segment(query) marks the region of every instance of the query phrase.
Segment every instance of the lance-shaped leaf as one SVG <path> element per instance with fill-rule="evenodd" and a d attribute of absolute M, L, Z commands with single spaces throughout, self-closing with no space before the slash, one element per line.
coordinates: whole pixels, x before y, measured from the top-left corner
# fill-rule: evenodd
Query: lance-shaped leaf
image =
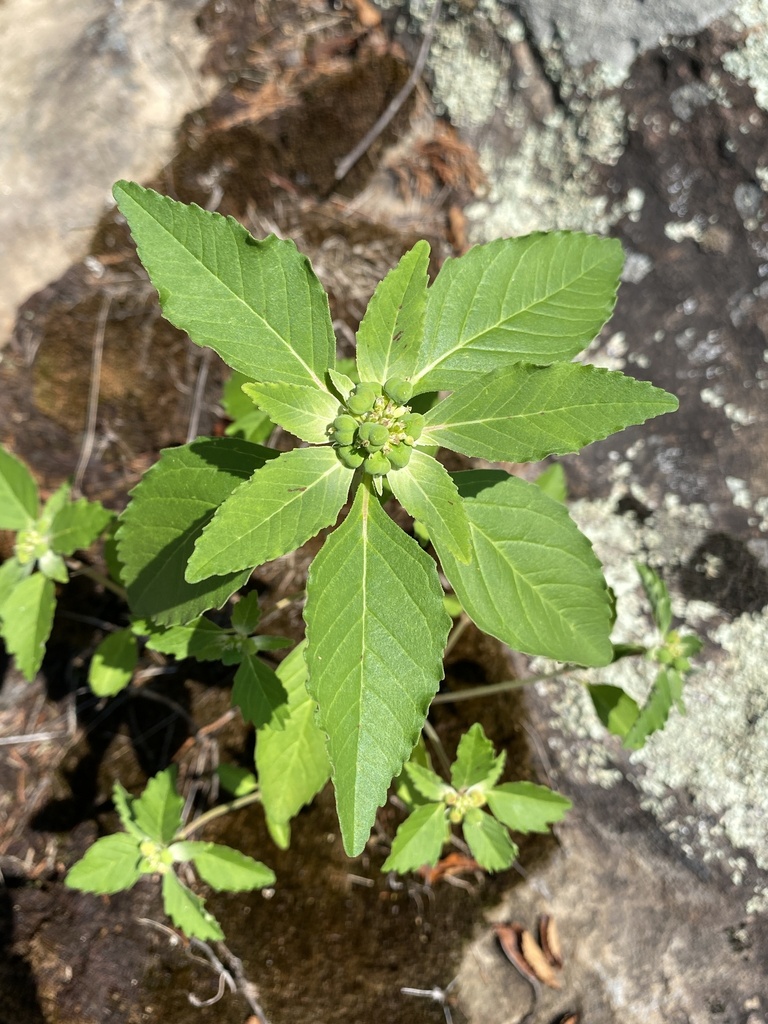
<path fill-rule="evenodd" d="M 188 334 L 196 344 L 212 347 L 230 366 L 255 380 L 281 381 L 324 388 L 324 373 L 335 357 L 335 342 L 327 298 L 306 257 L 298 252 L 293 242 L 271 236 L 258 242 L 235 220 L 169 199 L 131 182 L 117 182 L 113 193 L 137 243 L 138 253 L 158 293 L 165 318 Z"/>
<path fill-rule="evenodd" d="M 181 883 L 172 870 L 162 875 L 162 892 L 165 913 L 185 935 L 205 941 L 224 941 L 224 933 L 215 918 L 205 909 L 203 900 Z"/>
<path fill-rule="evenodd" d="M 606 665 L 613 659 L 610 641 L 611 608 L 601 568 L 587 538 L 577 529 L 563 505 L 549 498 L 536 486 L 497 470 L 453 474 L 463 496 L 472 534 L 473 556 L 468 567 L 456 561 L 448 552 L 440 551 L 443 568 L 466 611 L 480 628 L 522 652 L 585 665 Z"/>
<path fill-rule="evenodd" d="M 330 535 L 310 568 L 306 603 L 308 688 L 318 705 L 318 722 L 327 735 L 340 824 L 347 854 L 354 856 L 362 850 L 393 775 L 397 774 L 413 749 L 442 674 L 442 656 L 451 622 L 442 603 L 442 592 L 435 565 L 415 541 L 396 527 L 366 486 L 359 487 L 352 510 L 340 528 Z"/>
<path fill-rule="evenodd" d="M 115 782 L 113 789 L 113 802 L 124 829 L 137 840 L 137 847 L 143 842 L 146 837 L 145 831 L 137 825 L 134 818 L 133 807 L 136 798 L 129 794 L 119 782 Z"/>
<path fill-rule="evenodd" d="M 597 714 L 601 722 L 612 734 L 625 738 L 639 716 L 639 707 L 635 700 L 618 687 L 605 684 L 589 684 L 588 690 Z"/>
<path fill-rule="evenodd" d="M 532 462 L 551 454 L 571 453 L 626 427 L 677 408 L 677 399 L 663 390 L 615 371 L 569 362 L 543 367 L 522 364 L 486 375 L 457 391 L 428 412 L 422 439 L 470 456 L 496 461 Z"/>
<path fill-rule="evenodd" d="M 287 713 L 287 694 L 277 674 L 253 654 L 245 654 L 235 676 L 231 699 L 232 704 L 240 707 L 244 720 L 250 722 L 258 729 L 270 723 L 277 729 L 281 728 Z"/>
<path fill-rule="evenodd" d="M 471 554 L 469 524 L 462 500 L 454 482 L 443 466 L 433 457 L 414 448 L 409 463 L 403 468 L 387 475 L 387 481 L 394 495 L 407 512 L 425 526 L 438 552 L 445 546 L 462 562 L 468 562 Z"/>
<path fill-rule="evenodd" d="M 17 530 L 29 525 L 38 515 L 39 500 L 37 486 L 31 474 L 23 463 L 0 446 L 0 529 Z"/>
<path fill-rule="evenodd" d="M 150 838 L 161 844 L 169 843 L 181 826 L 184 798 L 177 793 L 175 785 L 177 771 L 174 765 L 156 774 L 149 780 L 141 796 L 134 799 L 131 805 L 131 812 L 137 825 Z"/>
<path fill-rule="evenodd" d="M 505 783 L 486 792 L 488 805 L 496 818 L 513 831 L 522 833 L 539 832 L 546 832 L 551 824 L 562 819 L 572 805 L 570 800 L 547 787 L 526 782 Z"/>
<path fill-rule="evenodd" d="M 305 643 L 301 643 L 279 665 L 276 673 L 286 690 L 288 701 L 288 717 L 283 720 L 281 729 L 270 724 L 258 729 L 255 760 L 263 805 L 270 833 L 279 847 L 287 849 L 290 833 L 288 824 L 304 805 L 310 802 L 328 781 L 330 774 L 325 738 L 315 722 L 315 704 L 306 689 L 307 668 L 304 656 Z"/>
<path fill-rule="evenodd" d="M 55 584 L 40 572 L 36 572 L 19 581 L 2 605 L 2 634 L 8 653 L 15 657 L 17 666 L 24 677 L 29 681 L 33 680 L 43 660 L 46 642 L 50 634 L 55 607 Z"/>
<path fill-rule="evenodd" d="M 654 621 L 661 633 L 666 634 L 670 629 L 672 618 L 671 600 L 667 586 L 661 577 L 650 567 L 640 563 L 636 563 L 636 568 L 640 576 L 643 588 L 650 605 Z"/>
<path fill-rule="evenodd" d="M 485 735 L 484 731 L 479 723 L 475 723 L 462 737 L 458 746 L 456 759 L 451 767 L 451 777 L 453 785 L 456 789 L 466 789 L 484 783 L 489 787 L 494 785 L 502 773 L 506 756 L 504 752 L 497 756 L 492 743 Z"/>
<path fill-rule="evenodd" d="M 328 442 L 328 428 L 340 411 L 340 401 L 327 391 L 308 386 L 289 383 L 256 382 L 243 384 L 243 392 L 278 425 L 301 439 L 310 443 L 322 444 Z"/>
<path fill-rule="evenodd" d="M 422 240 L 403 256 L 398 264 L 378 285 L 370 301 L 357 333 L 357 363 L 361 380 L 383 382 L 392 377 L 410 378 L 418 368 L 419 346 L 422 338 L 427 292 L 430 246 Z"/>
<path fill-rule="evenodd" d="M 88 682 L 93 693 L 100 697 L 114 696 L 129 684 L 138 660 L 138 653 L 136 639 L 130 629 L 122 629 L 109 634 L 102 640 L 95 651 L 89 667 Z"/>
<path fill-rule="evenodd" d="M 458 389 L 473 377 L 523 361 L 543 365 L 571 359 L 595 337 L 613 308 L 624 256 L 619 241 L 579 233 L 555 232 L 501 240 L 471 249 L 467 254 L 445 262 L 428 294 L 424 336 L 415 380 L 417 391 Z"/>
<path fill-rule="evenodd" d="M 250 569 L 295 550 L 325 527 L 333 524 L 346 499 L 354 473 L 342 465 L 332 447 L 299 448 L 282 454 L 238 488 L 221 506 L 197 543 L 187 569 L 187 580 L 193 584 L 213 575 L 222 575 L 246 568 Z"/>
<path fill-rule="evenodd" d="M 113 517 L 113 513 L 103 507 L 100 502 L 81 499 L 75 502 L 68 502 L 53 518 L 49 532 L 49 542 L 54 553 L 67 556 L 79 549 L 88 548 L 107 526 Z"/>
<path fill-rule="evenodd" d="M 628 749 L 641 749 L 649 735 L 663 728 L 673 705 L 681 702 L 683 686 L 683 677 L 676 669 L 669 667 L 660 670 L 653 685 L 650 695 L 625 738 L 623 744 Z"/>
<path fill-rule="evenodd" d="M 152 650 L 172 656 L 179 660 L 191 657 L 201 661 L 222 661 L 229 664 L 233 663 L 233 659 L 227 655 L 234 655 L 234 662 L 239 662 L 241 656 L 238 638 L 233 637 L 231 633 L 202 615 L 188 623 L 168 627 L 156 626 L 152 623 L 139 620 L 133 622 L 132 627 L 135 634 L 145 637 L 146 646 Z"/>
<path fill-rule="evenodd" d="M 399 827 L 392 843 L 391 853 L 382 866 L 382 871 L 395 871 L 401 874 L 416 870 L 425 865 L 433 866 L 437 863 L 444 844 L 448 840 L 450 832 L 446 807 L 441 803 L 429 803 L 415 809 Z"/>
<path fill-rule="evenodd" d="M 142 856 L 136 838 L 124 832 L 99 838 L 69 871 L 65 879 L 65 884 L 72 889 L 99 894 L 109 894 L 124 890 L 130 889 L 140 877 L 139 862 Z"/>
<path fill-rule="evenodd" d="M 123 566 L 122 578 L 127 588 L 130 606 L 135 614 L 165 624 L 189 621 L 208 609 L 220 607 L 247 579 L 249 571 L 232 572 L 221 578 L 192 584 L 185 581 L 184 572 L 197 540 L 219 506 L 241 483 L 276 455 L 270 450 L 233 437 L 220 439 L 199 439 L 188 445 L 163 451 L 159 460 L 131 493 L 132 500 L 121 517 L 117 538 L 119 556 Z"/>
<path fill-rule="evenodd" d="M 22 565 L 15 556 L 11 556 L 0 567 L 0 619 L 2 616 L 2 608 L 5 602 L 13 592 L 17 585 L 31 573 L 32 569 L 32 564 Z"/>
<path fill-rule="evenodd" d="M 503 870 L 511 866 L 518 853 L 518 848 L 512 841 L 506 828 L 492 816 L 477 808 L 471 808 L 465 815 L 463 823 L 463 836 L 473 856 L 480 866 L 491 872 Z"/>
<path fill-rule="evenodd" d="M 411 760 L 403 766 L 413 785 L 420 795 L 430 801 L 442 801 L 445 795 L 451 791 L 451 787 L 430 768 Z"/>
<path fill-rule="evenodd" d="M 260 862 L 232 848 L 211 842 L 183 841 L 172 845 L 170 849 L 175 861 L 192 861 L 200 877 L 217 891 L 247 891 L 274 884 L 275 876 L 273 871 Z"/>

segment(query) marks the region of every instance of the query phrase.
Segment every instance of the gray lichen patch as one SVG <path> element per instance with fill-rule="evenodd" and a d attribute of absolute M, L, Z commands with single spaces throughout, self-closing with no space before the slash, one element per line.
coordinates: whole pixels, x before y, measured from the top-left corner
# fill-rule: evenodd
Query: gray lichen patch
<path fill-rule="evenodd" d="M 742 0 L 735 9 L 736 16 L 746 30 L 744 42 L 737 50 L 726 53 L 722 59 L 723 67 L 736 78 L 748 82 L 754 91 L 757 104 L 764 110 L 768 110 L 768 0 Z"/>
<path fill-rule="evenodd" d="M 631 754 L 631 778 L 642 794 L 642 806 L 656 817 L 661 827 L 686 855 L 704 863 L 719 863 L 736 885 L 745 878 L 746 861 L 733 853 L 734 848 L 749 852 L 758 868 L 768 870 L 768 690 L 765 685 L 765 653 L 768 648 L 768 609 L 724 622 L 719 608 L 703 600 L 687 600 L 671 586 L 675 616 L 683 620 L 682 631 L 696 631 L 710 641 L 684 692 L 687 714 L 672 713 L 664 731 L 653 735 L 642 750 Z M 705 507 L 687 507 L 673 500 L 641 522 L 635 517 L 615 514 L 615 496 L 603 502 L 577 501 L 571 511 L 581 529 L 590 537 L 604 565 L 606 577 L 617 598 L 618 615 L 614 637 L 618 641 L 652 645 L 656 639 L 634 565 L 638 560 L 655 567 L 672 586 L 679 567 L 693 564 L 712 525 Z M 584 683 L 597 681 L 619 686 L 639 701 L 645 700 L 655 674 L 654 665 L 643 659 L 625 659 L 605 669 L 581 673 L 569 682 L 539 684 L 559 725 L 548 742 L 569 775 L 582 782 L 609 788 L 624 778 L 616 762 L 618 741 L 607 736 L 594 711 Z M 728 566 L 705 556 L 693 568 L 703 579 L 728 573 Z M 768 909 L 768 892 L 759 887 L 745 898 L 750 910 Z"/>

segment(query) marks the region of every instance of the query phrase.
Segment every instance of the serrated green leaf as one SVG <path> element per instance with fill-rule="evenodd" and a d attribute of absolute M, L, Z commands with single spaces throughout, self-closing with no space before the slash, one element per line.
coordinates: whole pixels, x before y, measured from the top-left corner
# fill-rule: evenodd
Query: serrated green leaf
<path fill-rule="evenodd" d="M 182 813 L 185 799 L 176 792 L 177 767 L 173 765 L 150 778 L 142 794 L 133 800 L 131 811 L 136 824 L 150 838 L 161 844 L 169 844 L 182 826 Z"/>
<path fill-rule="evenodd" d="M 31 474 L 23 463 L 0 446 L 0 529 L 18 530 L 30 525 L 37 518 L 39 506 L 39 498 L 37 486 Z"/>
<path fill-rule="evenodd" d="M 418 793 L 429 801 L 441 801 L 445 795 L 452 788 L 430 768 L 410 760 L 403 766 Z"/>
<path fill-rule="evenodd" d="M 66 556 L 73 554 L 76 550 L 88 548 L 104 530 L 113 517 L 113 513 L 106 509 L 97 501 L 89 501 L 83 498 L 75 502 L 68 502 L 54 517 L 49 530 L 49 539 L 52 550 L 58 554 Z"/>
<path fill-rule="evenodd" d="M 639 714 L 639 705 L 622 689 L 613 685 L 601 684 L 589 684 L 588 690 L 599 719 L 609 732 L 622 738 L 626 737 Z"/>
<path fill-rule="evenodd" d="M 171 850 L 175 860 L 191 860 L 201 878 L 217 891 L 247 891 L 272 885 L 276 882 L 274 872 L 262 863 L 232 848 L 211 842 L 183 841 L 172 845 Z"/>
<path fill-rule="evenodd" d="M 477 378 L 435 406 L 426 416 L 422 440 L 448 448 L 466 455 L 496 461 L 533 462 L 550 455 L 576 452 L 586 445 L 625 428 L 677 408 L 677 399 L 660 389 L 616 371 L 571 363 L 557 363 L 543 367 L 521 364 Z"/>
<path fill-rule="evenodd" d="M 42 532 L 48 532 L 54 519 L 70 502 L 72 486 L 69 481 L 65 481 L 51 494 L 44 504 L 42 511 L 38 520 L 38 524 Z"/>
<path fill-rule="evenodd" d="M 342 465 L 331 447 L 296 449 L 283 453 L 239 487 L 220 507 L 198 541 L 187 568 L 187 581 L 196 583 L 211 576 L 253 568 L 294 550 L 335 521 L 346 499 L 354 473 Z"/>
<path fill-rule="evenodd" d="M 415 380 L 418 390 L 454 390 L 469 382 L 473 375 L 498 371 L 519 361 L 542 365 L 571 359 L 595 337 L 612 311 L 624 259 L 619 241 L 579 233 L 551 232 L 495 241 L 472 249 L 461 257 L 446 260 L 428 294 L 424 336 Z"/>
<path fill-rule="evenodd" d="M 543 833 L 548 831 L 551 824 L 561 820 L 572 806 L 571 801 L 547 787 L 527 782 L 506 783 L 488 790 L 486 794 L 488 805 L 496 818 L 513 831 L 525 834 L 533 832 Z"/>
<path fill-rule="evenodd" d="M 565 503 L 567 499 L 567 482 L 564 469 L 561 463 L 553 463 L 540 473 L 534 482 L 545 494 L 554 500 Z"/>
<path fill-rule="evenodd" d="M 262 634 L 262 635 L 250 637 L 249 642 L 253 647 L 254 652 L 265 651 L 272 651 L 282 649 L 293 646 L 295 641 L 290 638 L 272 635 Z"/>
<path fill-rule="evenodd" d="M 636 562 L 636 568 L 641 579 L 642 585 L 651 608 L 652 615 L 655 623 L 662 634 L 666 634 L 670 629 L 672 617 L 671 602 L 669 593 L 665 583 L 657 573 L 649 566 Z"/>
<path fill-rule="evenodd" d="M 672 667 L 660 669 L 654 683 L 649 697 L 622 743 L 625 748 L 634 750 L 642 748 L 649 735 L 663 729 L 673 705 L 681 701 L 683 686 L 683 679 L 680 673 Z"/>
<path fill-rule="evenodd" d="M 172 870 L 162 875 L 162 892 L 165 913 L 185 935 L 205 941 L 224 941 L 224 934 L 216 919 L 204 908 L 204 901 L 182 884 Z"/>
<path fill-rule="evenodd" d="M 219 608 L 248 579 L 249 571 L 232 572 L 225 577 L 193 584 L 184 581 L 184 572 L 197 540 L 219 506 L 238 486 L 277 454 L 268 449 L 234 438 L 199 439 L 188 445 L 162 451 L 158 462 L 150 469 L 132 492 L 132 500 L 120 518 L 121 524 L 117 535 L 119 555 L 124 567 L 123 577 L 132 610 L 136 615 L 165 624 L 189 621 L 210 608 Z"/>
<path fill-rule="evenodd" d="M 306 603 L 308 689 L 318 704 L 318 724 L 327 734 L 340 823 L 346 852 L 353 857 L 362 850 L 391 780 L 411 753 L 425 720 L 427 709 L 442 676 L 442 656 L 451 622 L 442 605 L 442 591 L 434 562 L 392 522 L 370 491 L 361 485 L 347 519 L 328 539 L 310 567 Z"/>
<path fill-rule="evenodd" d="M 15 657 L 18 669 L 27 680 L 32 681 L 40 667 L 45 653 L 45 645 L 51 630 L 55 608 L 55 585 L 40 572 L 35 572 L 18 582 L 2 606 L 2 633 L 8 653 Z"/>
<path fill-rule="evenodd" d="M 536 486 L 497 470 L 454 474 L 470 523 L 474 553 L 470 565 L 462 565 L 445 551 L 440 552 L 443 569 L 467 613 L 480 628 L 520 651 L 584 665 L 606 665 L 614 656 L 609 638 L 611 610 L 601 568 L 590 544 L 573 523 L 563 505 L 550 499 Z"/>
<path fill-rule="evenodd" d="M 419 347 L 422 339 L 426 304 L 430 245 L 422 240 L 403 256 L 396 267 L 378 284 L 357 332 L 357 364 L 361 379 L 383 383 L 390 377 L 410 378 L 418 368 Z"/>
<path fill-rule="evenodd" d="M 483 728 L 479 723 L 475 723 L 461 738 L 457 750 L 457 756 L 451 768 L 451 778 L 453 786 L 458 790 L 466 789 L 483 783 L 488 787 L 495 785 L 503 770 L 506 756 L 504 752 L 497 756 L 492 743 L 485 735 Z"/>
<path fill-rule="evenodd" d="M 244 720 L 251 723 L 258 729 L 269 724 L 276 729 L 284 728 L 285 721 L 289 713 L 287 705 L 288 697 L 285 689 L 276 673 L 254 655 L 245 655 L 236 673 L 231 698 L 232 704 L 240 707 Z"/>
<path fill-rule="evenodd" d="M 512 841 L 506 828 L 492 816 L 477 808 L 471 808 L 466 814 L 463 821 L 463 836 L 474 858 L 481 867 L 490 872 L 500 871 L 510 867 L 519 853 L 518 848 Z"/>
<path fill-rule="evenodd" d="M 450 834 L 450 828 L 445 805 L 441 803 L 428 803 L 415 809 L 399 827 L 392 843 L 391 853 L 382 866 L 382 872 L 395 871 L 401 874 L 417 870 L 425 865 L 434 866 L 439 859 L 442 849 Z"/>
<path fill-rule="evenodd" d="M 140 877 L 139 862 L 141 858 L 138 840 L 125 832 L 121 832 L 98 839 L 69 871 L 65 879 L 65 884 L 70 888 L 97 894 L 108 894 L 130 889 Z"/>
<path fill-rule="evenodd" d="M 327 372 L 327 376 L 333 390 L 335 390 L 341 399 L 345 401 L 359 380 L 359 374 L 357 373 L 354 359 L 350 360 L 339 360 L 337 363 L 337 369 L 329 368 Z M 342 372 L 342 364 L 349 364 L 344 372 Z M 355 378 L 349 376 L 348 373 L 353 373 Z"/>
<path fill-rule="evenodd" d="M 340 405 L 338 399 L 325 390 L 316 387 L 278 382 L 248 383 L 243 385 L 243 392 L 275 422 L 285 430 L 310 443 L 323 444 L 328 442 L 328 427 L 339 413 Z"/>
<path fill-rule="evenodd" d="M 216 768 L 216 773 L 223 788 L 235 797 L 244 796 L 258 789 L 257 779 L 251 771 L 243 767 L 221 762 Z"/>
<path fill-rule="evenodd" d="M 211 347 L 231 366 L 254 380 L 280 381 L 323 387 L 324 374 L 335 358 L 335 342 L 327 298 L 306 257 L 298 252 L 293 242 L 271 236 L 258 242 L 235 220 L 169 199 L 134 183 L 120 181 L 113 188 L 114 195 L 137 243 L 139 256 L 159 294 L 165 319 L 188 333 L 194 343 Z"/>
<path fill-rule="evenodd" d="M 115 782 L 113 789 L 113 802 L 118 813 L 123 828 L 135 838 L 139 844 L 147 837 L 143 830 L 135 823 L 133 811 L 133 805 L 135 798 L 125 790 L 125 789 L 119 782 Z"/>
<path fill-rule="evenodd" d="M 261 612 L 258 593 L 254 591 L 242 597 L 235 603 L 232 610 L 231 621 L 233 629 L 242 636 L 250 636 L 255 630 L 260 620 Z"/>
<path fill-rule="evenodd" d="M 462 500 L 454 482 L 446 470 L 435 458 L 414 449 L 409 462 L 404 468 L 388 474 L 387 481 L 394 495 L 407 512 L 426 527 L 438 553 L 446 546 L 461 562 L 468 562 L 471 556 L 471 541 L 468 521 Z"/>
<path fill-rule="evenodd" d="M 138 661 L 138 650 L 136 640 L 130 629 L 121 629 L 109 634 L 101 641 L 93 655 L 88 671 L 88 683 L 93 693 L 99 697 L 115 696 L 130 683 Z"/>
<path fill-rule="evenodd" d="M 2 609 L 3 605 L 13 592 L 19 583 L 30 574 L 32 568 L 31 565 L 22 565 L 15 556 L 10 556 L 0 567 L 0 619 L 2 616 Z"/>
<path fill-rule="evenodd" d="M 304 657 L 305 644 L 302 643 L 293 650 L 279 666 L 276 673 L 285 688 L 288 699 L 288 717 L 284 720 L 282 730 L 268 724 L 257 731 L 255 759 L 263 806 L 270 832 L 278 846 L 287 848 L 289 836 L 288 824 L 304 805 L 310 802 L 328 781 L 330 770 L 324 735 L 317 726 L 315 719 L 315 705 L 306 688 L 307 668 Z"/>
<path fill-rule="evenodd" d="M 133 633 L 143 636 L 147 647 L 160 653 L 173 656 L 179 661 L 191 656 L 199 661 L 221 661 L 224 665 L 239 664 L 247 651 L 248 647 L 243 638 L 229 630 L 220 627 L 203 615 L 188 623 L 169 627 L 157 626 L 144 620 L 136 620 L 132 625 Z"/>
<path fill-rule="evenodd" d="M 401 800 L 407 809 L 411 810 L 427 801 L 416 788 L 407 770 L 409 765 L 416 765 L 430 771 L 432 770 L 432 762 L 424 741 L 423 733 L 421 733 L 419 739 L 411 752 L 410 757 L 399 774 L 393 781 L 393 790 L 396 797 Z"/>

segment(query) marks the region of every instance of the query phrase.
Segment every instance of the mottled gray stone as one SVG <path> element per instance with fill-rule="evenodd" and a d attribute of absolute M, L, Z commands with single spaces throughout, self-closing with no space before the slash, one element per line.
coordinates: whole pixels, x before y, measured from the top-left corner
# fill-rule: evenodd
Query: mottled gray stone
<path fill-rule="evenodd" d="M 186 112 L 204 102 L 211 91 L 198 72 L 206 46 L 193 21 L 202 0 L 113 0 L 83 0 L 75 5 L 67 0 L 8 0 L 0 6 L 0 315 L 0 348 L 6 341 L 19 304 L 85 254 L 91 232 L 110 200 L 110 186 L 120 176 L 142 178 L 156 171 L 169 158 L 177 125 Z"/>
<path fill-rule="evenodd" d="M 735 8 L 735 0 L 615 0 L 609 4 L 602 0 L 519 0 L 519 7 L 540 44 L 548 47 L 559 39 L 568 62 L 576 67 L 591 61 L 597 61 L 627 71 L 638 54 L 657 45 L 663 36 L 694 34 Z"/>

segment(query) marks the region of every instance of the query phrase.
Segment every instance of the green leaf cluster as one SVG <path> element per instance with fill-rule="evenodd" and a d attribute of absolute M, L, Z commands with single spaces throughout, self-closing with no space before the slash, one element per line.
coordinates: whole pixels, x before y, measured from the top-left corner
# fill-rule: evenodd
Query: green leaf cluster
<path fill-rule="evenodd" d="M 140 797 L 133 797 L 117 782 L 112 796 L 124 831 L 99 838 L 69 871 L 64 881 L 69 887 L 90 893 L 107 894 L 130 889 L 142 875 L 160 876 L 164 907 L 169 919 L 188 936 L 204 940 L 223 940 L 224 935 L 218 922 L 205 908 L 204 901 L 183 883 L 174 870 L 176 864 L 191 863 L 202 880 L 218 891 L 245 891 L 272 885 L 275 880 L 274 873 L 263 864 L 225 845 L 188 840 L 181 835 L 184 801 L 176 789 L 176 767 L 172 766 L 151 778 Z"/>
<path fill-rule="evenodd" d="M 442 657 L 450 624 L 435 560 L 393 523 L 383 506 L 391 494 L 424 527 L 445 575 L 466 611 L 480 628 L 524 652 L 585 665 L 606 665 L 611 659 L 612 608 L 599 563 L 561 503 L 541 488 L 497 470 L 450 474 L 434 456 L 438 446 L 492 461 L 523 462 L 567 452 L 677 407 L 673 396 L 619 373 L 570 362 L 596 336 L 612 310 L 623 260 L 618 241 L 562 231 L 494 242 L 445 263 L 432 286 L 428 282 L 429 245 L 420 241 L 379 284 L 359 328 L 355 369 L 337 363 L 328 300 L 308 261 L 291 242 L 273 237 L 256 241 L 237 221 L 176 202 L 130 182 L 118 182 L 114 191 L 167 317 L 197 344 L 209 346 L 247 380 L 242 389 L 267 417 L 305 444 L 280 454 L 241 438 L 203 439 L 165 453 L 134 491 L 116 536 L 133 611 L 172 628 L 224 603 L 257 565 L 288 554 L 347 514 L 310 567 L 305 605 L 307 690 L 326 741 L 345 848 L 360 853 L 388 787 L 415 744 L 442 674 Z M 288 806 L 295 807 L 298 796 L 273 814 L 274 835 L 287 842 Z M 475 807 L 479 845 L 497 821 Z M 303 696 L 283 724 L 296 714 L 305 725 Z"/>
<path fill-rule="evenodd" d="M 59 487 L 42 506 L 37 486 L 27 466 L 0 447 L 0 529 L 14 531 L 16 535 L 13 553 L 0 567 L 0 635 L 22 674 L 30 681 L 34 678 L 41 665 L 53 621 L 56 599 L 56 583 L 66 583 L 69 577 L 65 559 L 77 550 L 89 547 L 110 523 L 113 515 L 98 502 L 71 498 L 71 485 L 66 483 Z"/>
<path fill-rule="evenodd" d="M 652 618 L 659 633 L 659 644 L 644 652 L 650 660 L 660 666 L 645 703 L 642 707 L 620 687 L 604 684 L 589 684 L 588 689 L 598 716 L 609 732 L 620 737 L 625 748 L 634 750 L 642 748 L 650 735 L 664 728 L 671 710 L 675 705 L 681 714 L 686 713 L 682 697 L 685 678 L 694 670 L 690 660 L 703 646 L 699 637 L 693 634 L 682 635 L 676 630 L 671 629 L 672 615 L 670 595 L 662 578 L 647 565 L 636 564 L 650 608 Z M 638 653 L 645 649 L 630 648 L 626 653 Z"/>
<path fill-rule="evenodd" d="M 461 739 L 451 771 L 451 784 L 441 779 L 419 756 L 405 763 L 405 772 L 417 797 L 414 808 L 398 830 L 382 870 L 402 873 L 415 870 L 425 865 L 435 866 L 450 835 L 451 825 L 460 825 L 464 839 L 477 863 L 489 872 L 507 869 L 517 857 L 518 849 L 508 833 L 546 832 L 551 824 L 560 821 L 572 804 L 568 799 L 547 787 L 527 782 L 497 783 L 504 769 L 505 753 L 497 754 L 480 725 L 476 723 Z"/>

